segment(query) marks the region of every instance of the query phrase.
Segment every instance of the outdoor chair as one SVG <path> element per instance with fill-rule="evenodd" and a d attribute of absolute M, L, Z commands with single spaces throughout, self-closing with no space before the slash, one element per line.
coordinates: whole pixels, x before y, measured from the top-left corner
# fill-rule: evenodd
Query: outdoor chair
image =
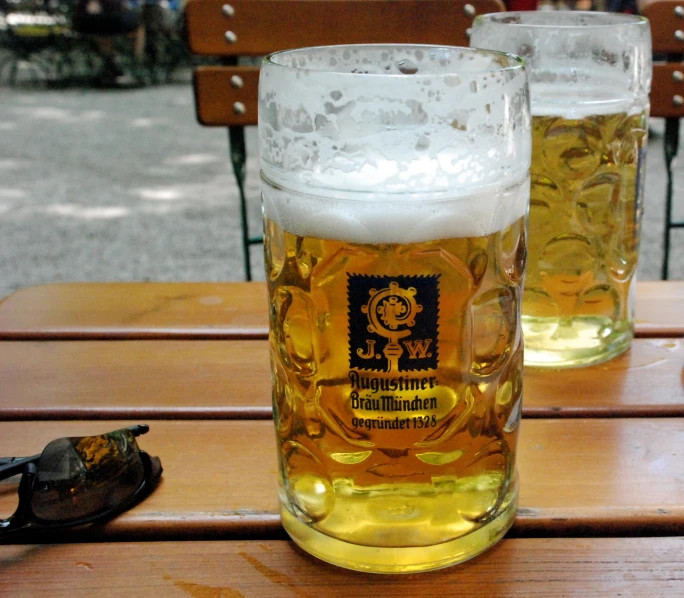
<path fill-rule="evenodd" d="M 672 164 L 678 152 L 680 121 L 684 114 L 684 1 L 658 0 L 643 7 L 643 15 L 649 19 L 651 26 L 654 58 L 653 79 L 650 97 L 651 106 L 650 113 L 652 117 L 660 117 L 665 118 L 664 149 L 667 178 L 663 260 L 661 274 L 664 280 L 668 279 L 671 244 L 671 230 L 684 227 L 684 220 L 675 220 L 673 212 L 673 194 L 674 190 Z"/>
<path fill-rule="evenodd" d="M 416 43 L 467 46 L 469 30 L 475 15 L 503 11 L 505 5 L 498 0 L 345 0 L 189 0 L 186 9 L 188 41 L 191 52 L 198 55 L 221 57 L 223 66 L 199 66 L 194 73 L 194 91 L 197 119 L 204 126 L 228 126 L 230 157 L 239 192 L 241 228 L 245 278 L 252 280 L 249 246 L 262 242 L 262 236 L 249 233 L 245 184 L 246 149 L 244 127 L 257 124 L 257 99 L 259 67 L 242 64 L 252 59 L 279 50 L 310 46 L 361 43 Z"/>

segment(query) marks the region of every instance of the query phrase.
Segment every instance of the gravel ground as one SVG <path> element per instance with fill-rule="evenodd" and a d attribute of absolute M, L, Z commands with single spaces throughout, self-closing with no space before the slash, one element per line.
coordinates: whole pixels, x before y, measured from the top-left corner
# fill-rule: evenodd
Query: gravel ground
<path fill-rule="evenodd" d="M 58 281 L 229 281 L 243 279 L 237 193 L 228 161 L 226 130 L 203 128 L 196 123 L 189 73 L 182 73 L 173 84 L 128 90 L 52 90 L 26 82 L 0 88 L 0 298 L 23 286 Z M 661 265 L 665 175 L 662 153 L 662 121 L 652 119 L 653 136 L 649 145 L 644 224 L 639 273 L 640 280 L 658 279 Z M 253 231 L 260 227 L 255 130 L 248 131 L 248 177 Z M 673 232 L 671 279 L 684 279 L 684 229 Z M 684 171 L 675 164 L 677 217 L 684 218 Z M 260 247 L 252 247 L 255 277 L 262 277 Z"/>

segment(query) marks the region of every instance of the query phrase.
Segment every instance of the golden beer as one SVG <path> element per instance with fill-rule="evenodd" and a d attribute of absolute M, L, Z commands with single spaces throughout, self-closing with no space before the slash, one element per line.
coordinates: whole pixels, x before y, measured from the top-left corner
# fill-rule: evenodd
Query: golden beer
<path fill-rule="evenodd" d="M 513 523 L 517 502 L 516 445 L 522 406 L 522 331 L 520 320 L 525 261 L 531 142 L 527 81 L 522 60 L 506 54 L 462 48 L 407 45 L 366 45 L 311 48 L 277 53 L 266 59 L 260 75 L 259 121 L 266 278 L 268 284 L 274 419 L 279 463 L 279 495 L 284 529 L 300 547 L 325 561 L 351 569 L 377 573 L 405 573 L 425 571 L 461 562 L 497 543 Z"/>
<path fill-rule="evenodd" d="M 283 524 L 291 537 L 314 555 L 342 566 L 379 572 L 408 572 L 448 565 L 476 555 L 502 536 L 513 522 L 517 503 L 516 446 L 522 398 L 522 346 L 518 315 L 526 247 L 524 217 L 520 216 L 507 228 L 487 235 L 412 243 L 367 244 L 298 236 L 283 230 L 275 221 L 266 219 L 266 270 L 271 304 L 270 343 L 274 385 L 273 401 L 280 460 L 280 486 Z"/>
<path fill-rule="evenodd" d="M 472 47 L 493 48 L 525 57 L 529 70 L 532 128 L 531 190 L 529 220 L 529 251 L 522 312 L 526 365 L 556 367 L 588 366 L 610 359 L 629 349 L 633 335 L 635 275 L 638 257 L 647 135 L 648 102 L 652 73 L 651 33 L 647 19 L 639 16 L 595 12 L 510 12 L 476 16 L 470 40 Z"/>
<path fill-rule="evenodd" d="M 633 335 L 633 285 L 639 247 L 645 143 L 647 139 L 647 112 L 629 114 L 625 110 L 576 118 L 542 115 L 532 117 L 533 145 L 529 230 L 529 250 L 522 316 L 527 365 L 584 366 L 609 359 L 627 350 Z"/>

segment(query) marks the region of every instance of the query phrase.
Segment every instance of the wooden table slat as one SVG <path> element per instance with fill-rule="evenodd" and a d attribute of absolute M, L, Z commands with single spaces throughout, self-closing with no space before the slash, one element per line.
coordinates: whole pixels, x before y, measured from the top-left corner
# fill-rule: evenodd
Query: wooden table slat
<path fill-rule="evenodd" d="M 0 302 L 0 339 L 140 339 L 173 338 L 265 338 L 268 334 L 267 296 L 264 283 L 255 282 L 229 283 L 62 283 L 34 286 L 21 289 Z"/>
<path fill-rule="evenodd" d="M 513 535 L 684 535 L 684 419 L 680 418 L 654 419 L 527 420 L 522 423 L 518 456 L 521 489 L 519 511 Z M 140 447 L 161 458 L 164 469 L 162 484 L 145 501 L 110 522 L 73 532 L 61 532 L 59 538 L 72 540 L 113 539 L 223 539 L 241 537 L 281 537 L 276 490 L 277 461 L 272 423 L 265 421 L 150 421 L 150 432 L 139 439 Z M 35 454 L 50 440 L 60 436 L 96 434 L 124 426 L 123 422 L 0 422 L 0 456 Z M 0 517 L 7 517 L 16 506 L 16 484 L 0 482 Z"/>
<path fill-rule="evenodd" d="M 123 594 L 128 587 L 127 595 L 261 598 L 265 596 L 329 597 L 368 596 L 378 597 L 415 596 L 438 598 L 451 595 L 468 596 L 546 597 L 551 596 L 672 596 L 684 594 L 684 575 L 681 565 L 684 537 L 658 538 L 505 539 L 487 552 L 461 565 L 421 575 L 391 575 L 376 577 L 331 566 L 314 559 L 287 541 L 175 542 L 155 543 L 153 551 L 147 543 L 81 544 L 0 546 L 0 569 L 9 573 L 0 577 L 0 595 L 44 595 L 49 578 L 49 595 L 67 597 Z"/>
<path fill-rule="evenodd" d="M 684 336 L 684 281 L 645 281 L 637 283 L 635 314 L 635 333 L 637 337 L 657 336 L 666 337 Z"/>
<path fill-rule="evenodd" d="M 35 419 L 107 419 L 141 417 L 157 419 L 266 419 L 271 417 L 271 381 L 267 340 L 199 341 L 166 340 L 162 341 L 14 341 L 0 342 L 0 420 Z M 636 339 L 629 352 L 607 363 L 587 368 L 558 371 L 530 369 L 525 371 L 523 413 L 525 417 L 571 417 L 684 416 L 684 339 Z"/>
<path fill-rule="evenodd" d="M 19 290 L 0 302 L 0 340 L 67 339 L 265 338 L 268 332 L 267 297 L 264 282 L 245 283 L 61 283 L 29 287 Z M 635 328 L 637 336 L 684 337 L 684 281 L 649 281 L 637 283 Z"/>

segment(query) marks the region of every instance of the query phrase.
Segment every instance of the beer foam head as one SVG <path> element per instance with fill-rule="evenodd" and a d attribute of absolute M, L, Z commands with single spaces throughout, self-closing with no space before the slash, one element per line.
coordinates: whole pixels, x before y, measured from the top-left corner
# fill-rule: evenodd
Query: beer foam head
<path fill-rule="evenodd" d="M 347 241 L 353 243 L 410 243 L 441 239 L 485 236 L 505 228 L 526 214 L 529 205 L 530 187 L 529 174 L 509 186 L 495 185 L 457 196 L 435 195 L 428 198 L 423 194 L 360 194 L 356 197 L 321 197 L 275 186 L 265 179 L 262 185 L 263 206 L 265 214 L 289 232 L 300 236 Z"/>
<path fill-rule="evenodd" d="M 595 86 L 581 87 L 571 84 L 557 84 L 542 82 L 531 82 L 530 86 L 531 98 L 531 112 L 533 116 L 556 116 L 568 119 L 579 119 L 599 115 L 604 115 L 620 113 L 633 114 L 648 110 L 649 104 L 648 95 L 632 95 L 619 86 L 612 86 L 608 83 L 603 86 Z"/>
<path fill-rule="evenodd" d="M 266 58 L 261 71 L 259 90 L 259 136 L 262 174 L 271 184 L 264 187 L 266 214 L 291 223 L 308 221 L 310 215 L 337 210 L 342 227 L 342 212 L 369 230 L 388 225 L 415 228 L 425 202 L 440 203 L 447 197 L 490 196 L 488 189 L 506 189 L 526 179 L 530 164 L 529 101 L 525 70 L 519 58 L 501 53 L 450 47 L 403 45 L 368 45 L 309 48 L 277 53 Z M 495 211 L 492 201 L 479 209 Z"/>

